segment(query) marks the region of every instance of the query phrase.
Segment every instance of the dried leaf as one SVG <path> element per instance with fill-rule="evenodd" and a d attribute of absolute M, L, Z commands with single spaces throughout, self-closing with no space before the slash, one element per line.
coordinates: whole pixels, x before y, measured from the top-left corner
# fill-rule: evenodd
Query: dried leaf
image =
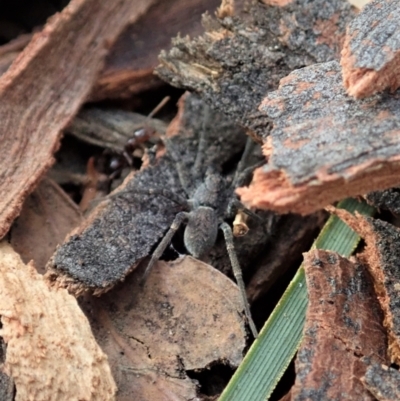
<path fill-rule="evenodd" d="M 361 384 L 360 379 L 364 374 L 368 364 L 372 362 L 379 363 L 386 362 L 386 335 L 382 324 L 383 316 L 374 292 L 372 281 L 365 267 L 358 263 L 353 263 L 333 252 L 318 250 L 312 250 L 305 255 L 305 268 L 309 299 L 304 336 L 296 361 L 296 381 L 291 390 L 291 400 L 316 400 L 320 401 L 337 399 L 360 400 L 375 400 Z"/>
<path fill-rule="evenodd" d="M 383 365 L 374 364 L 368 368 L 366 373 L 362 380 L 363 383 L 368 390 L 375 396 L 378 401 L 396 401 L 400 399 L 400 372 L 392 368 Z"/>
<path fill-rule="evenodd" d="M 14 379 L 16 387 L 16 401 L 34 400 L 39 401 L 76 401 L 113 400 L 116 391 L 116 387 L 110 371 L 107 358 L 95 341 L 88 322 L 74 298 L 62 289 L 55 290 L 48 287 L 43 279 L 30 264 L 24 265 L 18 256 L 7 243 L 3 242 L 0 245 L 0 310 L 2 327 L 0 333 L 7 345 L 6 358 L 3 371 Z"/>
<path fill-rule="evenodd" d="M 400 363 L 400 311 L 398 302 L 400 287 L 400 279 L 399 272 L 400 250 L 398 246 L 400 239 L 400 230 L 388 223 L 380 220 L 364 217 L 358 215 L 355 217 L 346 211 L 339 209 L 329 208 L 329 211 L 336 214 L 344 221 L 364 239 L 367 245 L 365 251 L 359 257 L 369 269 L 374 281 L 374 285 L 380 304 L 385 316 L 384 325 L 388 333 L 388 352 L 391 362 Z"/>
<path fill-rule="evenodd" d="M 237 16 L 214 19 L 208 16 L 204 17 L 205 34 L 198 39 L 176 38 L 170 51 L 161 53 L 160 58 L 161 64 L 157 69 L 157 73 L 170 84 L 196 91 L 215 108 L 227 114 L 232 121 L 236 121 L 258 135 L 260 139 L 269 134 L 269 120 L 257 112 L 257 107 L 268 92 L 277 88 L 280 79 L 296 68 L 337 58 L 340 51 L 346 25 L 355 15 L 355 10 L 346 0 L 330 0 L 328 5 L 325 0 L 293 0 L 289 2 L 267 2 L 272 5 L 263 4 L 259 1 L 252 1 L 246 13 Z"/>
<path fill-rule="evenodd" d="M 255 171 L 251 187 L 238 190 L 243 201 L 254 207 L 271 209 L 281 212 L 293 212 L 306 214 L 319 209 L 336 200 L 394 186 L 400 182 L 400 143 L 399 139 L 400 121 L 399 105 L 400 91 L 391 95 L 386 93 L 363 100 L 355 100 L 347 95 L 342 85 L 339 64 L 335 61 L 308 67 L 295 71 L 281 81 L 280 89 L 267 95 L 260 107 L 261 112 L 272 120 L 274 127 L 264 147 L 264 153 L 268 156 L 269 164 Z"/>
<path fill-rule="evenodd" d="M 39 179 L 48 169 L 53 161 L 52 155 L 58 146 L 59 133 L 69 122 L 89 93 L 102 66 L 106 51 L 127 23 L 136 19 L 152 4 L 153 0 L 142 0 L 138 2 L 127 0 L 113 0 L 99 3 L 95 0 L 72 0 L 60 13 L 51 18 L 41 32 L 35 35 L 32 40 L 4 75 L 0 77 L 0 119 L 2 123 L 0 136 L 2 140 L 2 163 L 0 173 L 0 190 L 2 195 L 0 202 L 0 238 L 6 234 L 14 218 L 19 214 L 24 200 L 37 184 Z"/>
<path fill-rule="evenodd" d="M 177 212 L 182 211 L 182 206 L 168 198 L 159 194 L 140 194 L 135 197 L 135 192 L 145 191 L 150 188 L 163 189 L 185 196 L 179 178 L 176 166 L 169 156 L 165 155 L 159 159 L 157 163 L 129 176 L 123 187 L 131 191 L 101 204 L 78 229 L 71 233 L 68 240 L 57 250 L 49 266 L 52 271 L 49 278 L 58 280 L 61 285 L 65 285 L 77 293 L 89 289 L 99 292 L 106 291 L 133 270 L 142 259 L 147 256 L 169 228 Z M 180 111 L 169 127 L 169 135 L 173 136 L 171 140 L 186 169 L 190 170 L 196 157 L 199 134 L 202 130 L 204 105 L 196 96 L 186 96 L 180 103 Z M 242 130 L 219 115 L 212 113 L 209 120 L 213 122 L 207 128 L 207 146 L 205 151 L 206 159 L 202 166 L 204 170 L 211 164 L 221 165 L 242 149 L 246 138 Z"/>
<path fill-rule="evenodd" d="M 43 179 L 36 190 L 26 199 L 19 217 L 14 223 L 9 234 L 9 241 L 13 248 L 20 256 L 24 263 L 28 263 L 32 260 L 39 273 L 44 273 L 46 264 L 58 245 L 62 243 L 69 232 L 80 224 L 82 218 L 79 210 L 77 207 L 58 185 L 49 179 Z"/>
<path fill-rule="evenodd" d="M 131 274 L 124 283 L 98 299 L 93 299 L 84 307 L 88 312 L 96 338 L 109 357 L 110 365 L 118 386 L 118 401 L 137 400 L 149 401 L 158 400 L 188 400 L 197 399 L 197 382 L 190 379 L 185 372 L 207 368 L 217 362 L 235 367 L 241 362 L 246 335 L 240 315 L 241 305 L 239 292 L 235 284 L 225 276 L 210 266 L 191 257 L 186 257 L 170 263 L 160 261 L 154 266 L 144 288 L 138 285 L 139 274 Z"/>
<path fill-rule="evenodd" d="M 357 98 L 367 97 L 388 88 L 394 92 L 400 85 L 400 27 L 399 23 L 400 15 L 400 3 L 396 0 L 375 0 L 364 7 L 362 11 L 348 26 L 344 45 L 342 52 L 341 64 L 343 69 L 343 76 L 344 84 L 349 94 Z"/>

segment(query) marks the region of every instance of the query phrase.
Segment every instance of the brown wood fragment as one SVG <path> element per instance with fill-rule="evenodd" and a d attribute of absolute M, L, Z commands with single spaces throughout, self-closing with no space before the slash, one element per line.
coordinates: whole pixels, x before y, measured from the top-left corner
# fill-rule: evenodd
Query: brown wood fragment
<path fill-rule="evenodd" d="M 331 0 L 328 8 L 323 0 L 312 1 L 294 0 L 284 6 L 281 1 L 277 6 L 265 5 L 258 1 L 252 1 L 247 14 L 215 19 L 210 17 L 202 18 L 206 33 L 197 39 L 175 38 L 171 51 L 161 53 L 159 66 L 157 72 L 162 78 L 173 85 L 190 89 L 200 93 L 207 102 L 262 138 L 269 133 L 269 120 L 257 112 L 257 108 L 266 93 L 277 88 L 279 80 L 295 68 L 335 59 L 339 54 L 346 25 L 356 13 L 346 0 Z"/>
<path fill-rule="evenodd" d="M 372 281 L 366 268 L 358 263 L 353 263 L 333 252 L 314 250 L 305 254 L 305 268 L 309 299 L 303 340 L 296 359 L 296 381 L 291 390 L 291 400 L 310 400 L 326 401 L 335 399 L 358 400 L 374 400 L 373 396 L 364 388 L 360 381 L 366 370 L 369 363 L 387 363 L 386 352 L 386 337 L 382 322 L 383 316 L 374 292 Z"/>
<path fill-rule="evenodd" d="M 15 217 L 19 214 L 24 200 L 37 184 L 38 180 L 48 169 L 53 161 L 52 155 L 57 148 L 60 132 L 70 121 L 90 91 L 103 64 L 103 60 L 110 46 L 127 23 L 136 19 L 150 6 L 153 0 L 142 0 L 135 2 L 128 0 L 114 0 L 100 3 L 95 0 L 72 0 L 62 12 L 52 17 L 40 33 L 36 34 L 29 44 L 0 79 L 0 119 L 2 123 L 0 134 L 2 145 L 2 162 L 0 172 L 0 191 L 2 195 L 0 202 L 0 238 L 4 236 Z"/>
<path fill-rule="evenodd" d="M 198 383 L 188 377 L 187 371 L 199 371 L 217 363 L 228 364 L 234 368 L 241 362 L 246 341 L 246 334 L 240 314 L 241 308 L 240 294 L 236 286 L 232 281 L 212 267 L 191 257 L 187 257 L 168 263 L 160 261 L 155 265 L 144 287 L 139 287 L 140 274 L 133 273 L 125 282 L 100 298 L 91 298 L 84 307 L 91 322 L 94 334 L 102 348 L 108 355 L 110 365 L 118 387 L 118 401 L 143 400 L 192 400 L 203 399 L 199 395 Z"/>
<path fill-rule="evenodd" d="M 7 345 L 5 362 L 3 366 L 4 372 L 13 378 L 16 386 L 16 401 L 34 400 L 39 401 L 110 401 L 115 399 L 116 387 L 111 374 L 107 358 L 94 339 L 89 323 L 79 307 L 75 298 L 62 289 L 49 289 L 42 276 L 37 273 L 32 265 L 25 265 L 9 244 L 4 241 L 0 245 L 0 294 L 1 326 L 0 335 Z"/>
<path fill-rule="evenodd" d="M 388 88 L 394 92 L 400 85 L 400 27 L 399 23 L 400 17 L 400 3 L 396 0 L 375 0 L 365 6 L 361 12 L 348 26 L 344 46 L 342 52 L 341 64 L 343 69 L 343 78 L 344 84 L 349 94 L 357 98 L 367 97 Z"/>
<path fill-rule="evenodd" d="M 158 55 L 162 49 L 169 48 L 171 38 L 178 34 L 196 36 L 202 32 L 201 21 L 201 15 L 207 11 L 212 13 L 220 5 L 220 0 L 187 0 L 183 2 L 179 0 L 170 0 L 168 1 L 158 1 L 133 24 L 129 25 L 119 37 L 107 58 L 105 66 L 90 96 L 90 100 L 99 100 L 109 98 L 118 98 L 131 96 L 136 93 L 158 86 L 163 82 L 152 73 L 158 62 Z"/>
<path fill-rule="evenodd" d="M 365 250 L 359 257 L 369 269 L 374 281 L 374 285 L 380 304 L 385 316 L 384 321 L 384 325 L 388 333 L 388 351 L 391 362 L 400 363 L 400 310 L 398 302 L 400 290 L 400 275 L 398 267 L 400 263 L 400 230 L 392 225 L 383 221 L 358 215 L 354 216 L 345 210 L 330 207 L 329 211 L 336 214 L 344 221 L 364 239 L 367 245 Z"/>
<path fill-rule="evenodd" d="M 378 401 L 396 401 L 400 399 L 400 372 L 397 370 L 384 365 L 374 364 L 368 368 L 365 375 L 362 379 L 364 386 L 375 396 Z"/>
<path fill-rule="evenodd" d="M 368 203 L 379 209 L 388 210 L 395 214 L 400 214 L 400 188 L 396 187 L 394 188 L 390 188 L 386 190 L 380 191 L 375 191 L 368 194 L 364 196 Z"/>
<path fill-rule="evenodd" d="M 355 100 L 347 95 L 342 85 L 340 67 L 336 61 L 308 67 L 295 71 L 281 81 L 279 90 L 268 94 L 260 106 L 260 112 L 273 122 L 273 129 L 264 149 L 268 156 L 269 164 L 256 170 L 250 187 L 241 189 L 237 191 L 244 202 L 253 207 L 270 209 L 281 212 L 293 212 L 307 214 L 344 197 L 359 195 L 372 191 L 392 187 L 400 183 L 400 113 L 398 105 L 400 97 L 400 90 L 393 94 L 386 93 L 362 100 Z"/>
<path fill-rule="evenodd" d="M 24 263 L 32 261 L 39 273 L 44 273 L 46 264 L 58 245 L 62 243 L 69 232 L 81 223 L 82 217 L 78 208 L 58 185 L 49 179 L 44 179 L 30 196 L 26 200 L 24 204 L 20 215 L 11 228 L 8 239 L 13 248 L 20 256 Z"/>

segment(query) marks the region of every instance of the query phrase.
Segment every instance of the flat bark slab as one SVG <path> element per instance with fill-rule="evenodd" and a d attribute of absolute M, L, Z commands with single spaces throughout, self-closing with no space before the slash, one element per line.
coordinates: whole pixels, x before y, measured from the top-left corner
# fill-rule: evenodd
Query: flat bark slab
<path fill-rule="evenodd" d="M 378 401 L 395 401 L 400 399 L 400 372 L 397 370 L 384 365 L 374 364 L 368 368 L 366 373 L 362 380 L 365 387 L 375 396 Z"/>
<path fill-rule="evenodd" d="M 383 93 L 364 100 L 356 100 L 348 96 L 341 83 L 341 70 L 338 61 L 326 62 L 295 71 L 282 80 L 278 90 L 267 95 L 260 107 L 260 111 L 272 121 L 273 129 L 264 146 L 264 152 L 268 158 L 269 164 L 256 170 L 251 186 L 237 190 L 244 202 L 254 207 L 271 209 L 281 212 L 293 212 L 306 214 L 321 208 L 336 200 L 394 186 L 400 182 L 400 90 L 393 94 Z"/>
<path fill-rule="evenodd" d="M 343 80 L 349 95 L 359 98 L 367 97 L 388 88 L 394 92 L 400 85 L 400 3 L 395 0 L 375 0 L 365 6 L 360 13 L 348 26 L 344 46 L 342 52 L 341 64 L 343 69 Z"/>
<path fill-rule="evenodd" d="M 24 200 L 35 187 L 40 179 L 53 163 L 53 153 L 57 150 L 60 132 L 70 121 L 89 93 L 102 67 L 108 49 L 128 22 L 134 20 L 151 5 L 152 0 L 142 0 L 138 2 L 114 0 L 100 3 L 94 0 L 73 0 L 63 11 L 51 18 L 41 32 L 35 35 L 31 41 L 5 74 L 0 79 L 0 119 L 2 123 L 0 133 L 2 145 L 2 161 L 0 171 L 0 191 L 2 195 L 0 202 L 0 238 L 6 234 L 14 218 L 19 214 Z"/>
<path fill-rule="evenodd" d="M 305 254 L 305 268 L 309 300 L 304 331 L 304 337 L 296 358 L 296 381 L 290 392 L 290 400 L 313 400 L 326 401 L 334 399 L 371 400 L 375 399 L 364 387 L 360 381 L 366 370 L 369 363 L 386 363 L 386 335 L 382 323 L 383 315 L 374 292 L 372 280 L 367 270 L 362 264 L 353 263 L 333 252 L 314 250 Z"/>
<path fill-rule="evenodd" d="M 48 265 L 50 269 L 49 278 L 57 280 L 61 284 L 78 293 L 88 289 L 97 293 L 107 290 L 120 281 L 137 266 L 142 259 L 149 255 L 168 230 L 178 212 L 182 211 L 183 207 L 167 196 L 163 196 L 159 193 L 144 193 L 150 189 L 165 189 L 177 195 L 187 198 L 180 182 L 177 166 L 168 152 L 154 162 L 129 176 L 123 184 L 124 194 L 101 203 L 81 225 L 71 233 L 68 238 L 57 250 Z M 196 96 L 190 95 L 182 98 L 179 105 L 179 112 L 168 128 L 167 135 L 171 137 L 173 147 L 186 171 L 191 171 L 197 154 L 199 135 L 203 128 L 203 119 L 206 105 Z M 242 150 L 246 141 L 246 137 L 242 129 L 231 123 L 224 117 L 219 114 L 210 112 L 210 122 L 207 126 L 206 145 L 204 151 L 204 162 L 197 173 L 204 174 L 209 165 L 221 166 L 233 156 Z M 189 177 L 191 185 L 195 185 L 193 177 Z"/>
<path fill-rule="evenodd" d="M 194 400 L 201 399 L 197 381 L 190 378 L 189 371 L 200 371 L 216 363 L 237 367 L 243 358 L 243 352 L 246 345 L 246 332 L 241 315 L 241 299 L 237 286 L 227 277 L 212 267 L 191 257 L 185 257 L 172 262 L 159 261 L 152 270 L 144 287 L 139 286 L 140 275 L 135 272 L 123 283 L 100 298 L 91 298 L 83 306 L 91 323 L 94 334 L 103 350 L 107 353 L 112 371 L 118 387 L 117 401 L 140 400 Z"/>
<path fill-rule="evenodd" d="M 398 268 L 400 261 L 400 250 L 398 245 L 400 240 L 400 230 L 389 223 L 376 219 L 364 217 L 358 215 L 354 216 L 347 212 L 341 209 L 330 208 L 329 210 L 337 215 L 364 238 L 367 245 L 365 250 L 359 257 L 368 268 L 374 280 L 374 285 L 380 304 L 385 316 L 384 325 L 388 333 L 388 352 L 391 362 L 400 363 L 400 310 L 398 301 L 400 284 L 400 273 Z"/>
<path fill-rule="evenodd" d="M 296 68 L 335 59 L 339 56 L 346 25 L 355 15 L 355 9 L 345 0 L 331 0 L 328 6 L 324 0 L 311 1 L 295 0 L 288 2 L 266 2 L 252 1 L 246 13 L 229 14 L 221 12 L 217 18 L 205 17 L 203 23 L 206 31 L 204 35 L 196 39 L 176 38 L 170 51 L 160 53 L 160 65 L 156 72 L 170 84 L 198 92 L 212 106 L 228 115 L 231 120 L 237 122 L 262 138 L 269 133 L 269 120 L 257 112 L 258 105 L 268 92 L 277 88 L 280 79 Z"/>

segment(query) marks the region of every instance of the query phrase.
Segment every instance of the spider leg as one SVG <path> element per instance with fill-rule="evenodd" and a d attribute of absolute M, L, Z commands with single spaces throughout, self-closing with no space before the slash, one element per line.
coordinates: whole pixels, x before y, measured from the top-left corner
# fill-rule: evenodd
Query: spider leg
<path fill-rule="evenodd" d="M 237 166 L 236 172 L 231 184 L 231 188 L 236 188 L 242 176 L 243 171 L 245 170 L 245 166 L 252 151 L 254 147 L 255 143 L 250 136 L 249 138 L 248 136 L 246 143 L 242 156 Z"/>
<path fill-rule="evenodd" d="M 201 131 L 199 139 L 198 148 L 196 158 L 193 169 L 193 175 L 198 179 L 201 175 L 201 169 L 204 162 L 204 156 L 207 143 L 206 138 L 207 127 L 206 125 L 210 118 L 210 110 L 208 106 L 204 106 L 204 112 Z"/>
<path fill-rule="evenodd" d="M 243 279 L 242 273 L 236 253 L 234 247 L 233 240 L 233 236 L 231 228 L 226 222 L 222 222 L 220 227 L 223 232 L 225 240 L 228 253 L 232 267 L 233 272 L 241 294 L 242 305 L 244 309 L 250 328 L 254 338 L 257 338 L 258 332 L 251 315 L 250 308 L 247 298 L 246 294 L 245 285 Z"/>
<path fill-rule="evenodd" d="M 151 270 L 156 261 L 158 261 L 167 247 L 171 241 L 176 232 L 179 228 L 183 221 L 187 219 L 190 213 L 184 212 L 179 212 L 175 217 L 168 231 L 164 237 L 158 245 L 154 251 L 142 277 L 140 281 L 140 285 L 142 286 L 144 285 Z"/>

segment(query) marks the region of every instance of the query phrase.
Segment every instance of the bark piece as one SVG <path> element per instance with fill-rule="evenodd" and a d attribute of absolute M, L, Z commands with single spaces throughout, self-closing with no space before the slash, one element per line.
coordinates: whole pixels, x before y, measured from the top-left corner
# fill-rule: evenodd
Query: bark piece
<path fill-rule="evenodd" d="M 112 371 L 118 386 L 118 401 L 137 400 L 147 401 L 160 400 L 188 400 L 197 399 L 198 383 L 187 376 L 187 371 L 206 369 L 210 364 L 223 363 L 235 367 L 240 363 L 246 343 L 246 335 L 240 315 L 241 307 L 240 294 L 235 284 L 225 276 L 210 266 L 191 257 L 185 257 L 174 262 L 158 262 L 152 270 L 144 288 L 139 286 L 140 274 L 133 274 L 121 285 L 98 299 L 92 299 L 84 307 L 87 311 L 96 337 L 104 351 L 108 354 Z"/>
<path fill-rule="evenodd" d="M 167 124 L 161 120 L 155 119 L 150 119 L 140 114 L 121 110 L 112 110 L 93 108 L 81 110 L 65 131 L 70 133 L 79 139 L 88 143 L 109 149 L 119 153 L 124 151 L 128 140 L 132 138 L 135 131 L 144 127 L 153 129 L 160 134 L 165 134 Z"/>
<path fill-rule="evenodd" d="M 365 6 L 358 16 L 348 25 L 344 46 L 342 52 L 341 64 L 343 69 L 343 81 L 349 95 L 359 98 L 370 96 L 387 88 L 394 92 L 400 85 L 400 26 L 398 22 L 400 18 L 400 3 L 395 0 L 375 0 Z"/>
<path fill-rule="evenodd" d="M 400 214 L 400 188 L 396 187 L 397 188 L 390 188 L 386 190 L 382 191 L 375 191 L 365 195 L 366 201 L 377 208 L 388 210 L 395 214 Z"/>
<path fill-rule="evenodd" d="M 99 100 L 109 98 L 118 98 L 131 96 L 136 93 L 158 86 L 162 82 L 152 73 L 158 63 L 158 56 L 161 50 L 170 47 L 170 39 L 178 34 L 196 36 L 202 32 L 201 21 L 201 15 L 207 11 L 213 12 L 220 5 L 220 0 L 187 0 L 183 2 L 179 0 L 159 1 L 152 7 L 137 21 L 125 29 L 116 42 L 107 58 L 105 66 L 90 96 L 91 100 Z"/>
<path fill-rule="evenodd" d="M 2 147 L 2 161 L 0 173 L 0 190 L 2 195 L 0 202 L 0 238 L 4 236 L 15 217 L 19 214 L 24 200 L 37 184 L 39 179 L 53 163 L 52 155 L 58 146 L 59 133 L 70 121 L 90 91 L 101 68 L 107 50 L 127 23 L 135 19 L 150 6 L 152 0 L 142 0 L 138 2 L 114 0 L 100 3 L 94 0 L 72 0 L 62 12 L 52 17 L 40 33 L 36 34 L 28 45 L 8 70 L 0 79 L 0 111 Z"/>
<path fill-rule="evenodd" d="M 82 217 L 78 208 L 58 185 L 49 179 L 43 179 L 36 190 L 26 199 L 19 217 L 14 223 L 10 231 L 9 237 L 9 241 L 13 248 L 20 256 L 24 263 L 33 261 L 35 266 L 39 273 L 44 273 L 46 264 L 58 245 L 62 243 L 69 232 L 81 223 Z"/>
<path fill-rule="evenodd" d="M 267 293 L 279 278 L 286 274 L 288 270 L 296 264 L 296 268 L 302 259 L 302 253 L 309 249 L 318 231 L 326 219 L 326 213 L 318 212 L 309 216 L 289 215 L 283 216 L 274 225 L 271 231 L 273 234 L 270 243 L 264 248 L 260 257 L 262 258 L 256 271 L 249 281 L 247 288 L 247 294 L 250 304 L 259 299 Z"/>
<path fill-rule="evenodd" d="M 157 160 L 155 165 L 146 167 L 128 177 L 123 187 L 131 191 L 101 204 L 78 229 L 71 233 L 68 240 L 57 250 L 49 265 L 55 274 L 50 273 L 51 278 L 57 279 L 61 285 L 66 285 L 73 291 L 79 292 L 86 289 L 102 292 L 108 289 L 126 276 L 145 257 L 150 254 L 153 248 L 165 234 L 177 213 L 182 210 L 182 206 L 161 194 L 149 195 L 143 194 L 135 195 L 135 191 L 141 191 L 151 189 L 165 189 L 186 198 L 180 182 L 176 166 L 168 154 Z M 203 128 L 204 103 L 197 96 L 185 96 L 180 103 L 178 114 L 169 127 L 168 133 L 185 169 L 190 171 L 196 158 L 199 135 Z M 204 155 L 203 172 L 211 165 L 221 166 L 243 149 L 246 138 L 243 131 L 220 115 L 210 112 L 211 123 L 207 124 L 207 137 Z"/>
<path fill-rule="evenodd" d="M 308 67 L 295 71 L 281 81 L 280 89 L 268 94 L 260 106 L 261 112 L 272 121 L 274 127 L 264 147 L 264 153 L 268 156 L 269 164 L 256 170 L 250 188 L 241 188 L 238 192 L 244 202 L 253 207 L 270 209 L 284 213 L 291 212 L 306 214 L 321 208 L 330 203 L 348 196 L 358 195 L 372 191 L 392 187 L 400 183 L 400 142 L 399 138 L 400 124 L 400 90 L 391 95 L 386 93 L 362 100 L 355 100 L 347 95 L 342 85 L 339 63 L 334 61 Z"/>
<path fill-rule="evenodd" d="M 400 363 L 400 310 L 398 301 L 400 289 L 400 273 L 398 267 L 400 263 L 400 249 L 398 245 L 400 240 L 400 230 L 389 223 L 376 219 L 364 217 L 359 215 L 354 216 L 344 210 L 330 207 L 329 210 L 337 215 L 344 221 L 364 239 L 367 245 L 365 250 L 359 257 L 369 269 L 374 280 L 374 285 L 380 304 L 385 316 L 384 321 L 384 325 L 388 333 L 388 351 L 391 362 Z"/>
<path fill-rule="evenodd" d="M 366 268 L 358 263 L 353 263 L 333 252 L 314 250 L 305 254 L 305 268 L 309 300 L 304 331 L 304 337 L 296 358 L 296 381 L 291 390 L 291 400 L 313 400 L 326 401 L 336 399 L 359 400 L 375 400 L 372 396 L 359 381 L 366 371 L 368 362 L 386 363 L 386 335 L 382 324 L 383 316 L 374 292 L 372 280 Z"/>
<path fill-rule="evenodd" d="M 25 265 L 8 244 L 3 241 L 0 245 L 0 309 L 2 326 L 0 333 L 7 345 L 6 358 L 3 371 L 14 379 L 16 387 L 16 401 L 34 400 L 39 401 L 66 401 L 113 400 L 116 391 L 116 387 L 110 371 L 107 358 L 95 341 L 89 323 L 77 304 L 76 299 L 62 289 L 55 290 L 48 287 L 43 279 L 30 264 Z"/>
<path fill-rule="evenodd" d="M 257 113 L 258 105 L 268 92 L 277 88 L 279 80 L 294 69 L 320 62 L 332 60 L 338 57 L 346 25 L 356 13 L 347 1 L 337 0 L 330 1 L 328 6 L 324 0 L 294 0 L 290 2 L 273 2 L 274 5 L 263 4 L 258 1 L 252 1 L 248 13 L 233 17 L 229 16 L 213 19 L 207 15 L 203 20 L 206 32 L 203 36 L 193 40 L 177 37 L 173 42 L 173 48 L 168 52 L 162 52 L 160 58 L 161 63 L 156 72 L 165 80 L 173 85 L 196 91 L 209 103 L 262 138 L 268 134 L 269 120 Z"/>
<path fill-rule="evenodd" d="M 374 364 L 368 368 L 365 375 L 362 380 L 363 383 L 368 390 L 375 396 L 378 401 L 395 401 L 400 399 L 400 373 L 399 371 L 384 365 Z"/>

